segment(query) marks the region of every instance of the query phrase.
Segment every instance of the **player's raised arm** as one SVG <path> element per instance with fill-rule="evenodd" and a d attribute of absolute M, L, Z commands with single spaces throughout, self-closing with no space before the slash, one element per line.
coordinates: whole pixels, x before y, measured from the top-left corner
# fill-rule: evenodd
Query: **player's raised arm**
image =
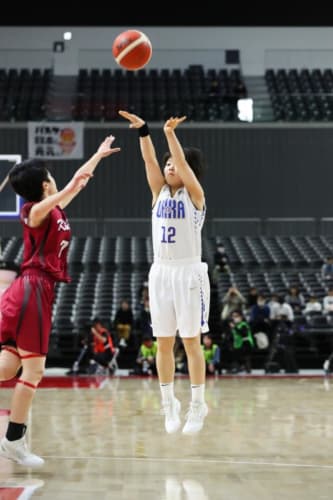
<path fill-rule="evenodd" d="M 150 136 L 148 126 L 144 120 L 137 115 L 124 111 L 119 111 L 120 116 L 126 119 L 130 122 L 130 128 L 134 128 L 138 130 L 140 141 L 140 147 L 142 156 L 145 164 L 147 180 L 153 195 L 153 204 L 165 181 L 156 156 L 155 149 Z"/>
<path fill-rule="evenodd" d="M 86 163 L 79 168 L 65 187 L 61 190 L 57 191 L 46 197 L 32 207 L 29 217 L 29 225 L 33 226 L 38 226 L 51 210 L 58 204 L 62 209 L 69 204 L 72 200 L 87 184 L 97 166 L 102 159 L 115 153 L 120 151 L 120 147 L 114 148 L 110 148 L 115 139 L 111 134 L 110 136 L 106 137 L 97 150 Z M 52 188 L 52 183 L 51 186 L 45 186 L 45 189 Z M 53 179 L 50 178 L 51 183 Z"/>
<path fill-rule="evenodd" d="M 204 192 L 202 187 L 195 173 L 188 163 L 183 149 L 175 133 L 175 128 L 187 118 L 184 116 L 182 117 L 172 117 L 167 120 L 164 125 L 164 131 L 168 144 L 169 150 L 174 162 L 177 166 L 177 171 L 190 195 L 192 201 L 197 209 L 202 209 L 205 203 Z"/>

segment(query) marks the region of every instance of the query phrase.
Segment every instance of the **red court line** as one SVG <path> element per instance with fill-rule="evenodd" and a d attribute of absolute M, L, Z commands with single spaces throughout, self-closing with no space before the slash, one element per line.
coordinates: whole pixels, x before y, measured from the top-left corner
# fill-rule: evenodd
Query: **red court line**
<path fill-rule="evenodd" d="M 89 388 L 96 387 L 100 386 L 101 382 L 105 380 L 105 377 L 99 376 L 81 376 L 83 377 L 78 376 L 74 377 L 66 376 L 45 376 L 42 380 L 38 387 L 39 388 Z M 4 382 L 0 382 L 0 387 L 11 388 L 16 385 L 16 379 L 12 379 L 12 380 Z"/>
<path fill-rule="evenodd" d="M 102 376 L 90 376 L 85 375 L 81 376 L 45 376 L 42 380 L 38 387 L 41 388 L 94 388 L 99 387 L 106 377 Z M 226 379 L 240 379 L 244 380 L 251 379 L 293 379 L 316 378 L 323 379 L 325 375 L 319 374 L 269 374 L 257 375 L 245 374 L 241 375 L 223 374 L 215 378 L 222 381 Z M 0 382 L 0 388 L 13 388 L 16 384 L 16 379 L 4 382 Z M 148 377 L 134 376 L 121 376 L 120 379 L 129 379 L 146 378 Z M 207 379 L 211 378 L 212 379 L 216 377 L 207 377 Z M 0 416 L 2 411 L 6 410 L 0 410 Z M 114 379 L 118 377 L 110 377 Z M 331 378 L 329 375 L 327 378 Z"/>

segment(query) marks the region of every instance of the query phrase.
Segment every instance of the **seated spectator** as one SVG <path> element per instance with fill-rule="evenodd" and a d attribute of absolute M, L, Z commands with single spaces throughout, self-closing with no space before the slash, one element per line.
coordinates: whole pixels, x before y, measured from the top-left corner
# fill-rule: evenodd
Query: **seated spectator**
<path fill-rule="evenodd" d="M 203 335 L 202 343 L 202 347 L 204 354 L 206 365 L 206 374 L 213 374 L 220 371 L 220 348 L 217 344 L 213 342 L 212 336 L 207 333 Z"/>
<path fill-rule="evenodd" d="M 224 245 L 220 243 L 217 247 L 214 256 L 214 260 L 213 279 L 213 283 L 217 283 L 219 273 L 230 273 L 229 257 L 228 256 L 225 250 L 225 249 Z"/>
<path fill-rule="evenodd" d="M 327 294 L 323 299 L 323 313 L 326 314 L 332 314 L 333 312 L 333 288 L 330 288 L 327 293 Z"/>
<path fill-rule="evenodd" d="M 321 275 L 324 280 L 333 280 L 333 257 L 329 256 L 326 260 L 321 269 Z"/>
<path fill-rule="evenodd" d="M 291 286 L 288 292 L 285 297 L 285 301 L 289 304 L 290 304 L 292 308 L 295 313 L 301 313 L 303 308 L 304 308 L 305 302 L 304 296 L 302 294 L 299 290 L 297 286 Z"/>
<path fill-rule="evenodd" d="M 133 325 L 134 318 L 133 313 L 128 300 L 122 300 L 121 304 L 116 313 L 114 320 L 114 325 L 118 338 L 120 347 L 126 347 L 130 336 Z"/>
<path fill-rule="evenodd" d="M 268 305 L 270 310 L 270 319 L 274 319 L 272 318 L 276 316 L 276 310 L 280 308 L 279 296 L 276 292 L 271 295 L 271 299 L 268 301 Z"/>
<path fill-rule="evenodd" d="M 157 342 L 153 340 L 153 336 L 146 334 L 143 338 L 136 361 L 135 373 L 145 375 L 157 375 L 156 363 L 157 347 Z"/>
<path fill-rule="evenodd" d="M 303 314 L 305 314 L 313 312 L 322 312 L 322 305 L 315 295 L 311 295 L 309 298 L 308 302 L 306 302 L 305 307 L 303 310 Z"/>
<path fill-rule="evenodd" d="M 294 312 L 290 304 L 285 301 L 284 297 L 279 297 L 278 302 L 278 304 L 273 308 L 275 309 L 271 309 L 271 316 L 270 316 L 272 321 L 278 321 L 282 320 L 291 323 L 294 321 Z"/>
<path fill-rule="evenodd" d="M 230 326 L 233 342 L 233 363 L 232 372 L 236 373 L 245 369 L 247 373 L 250 373 L 252 369 L 252 353 L 255 346 L 255 343 L 250 326 L 243 315 L 242 311 L 238 310 L 233 312 L 231 316 Z"/>

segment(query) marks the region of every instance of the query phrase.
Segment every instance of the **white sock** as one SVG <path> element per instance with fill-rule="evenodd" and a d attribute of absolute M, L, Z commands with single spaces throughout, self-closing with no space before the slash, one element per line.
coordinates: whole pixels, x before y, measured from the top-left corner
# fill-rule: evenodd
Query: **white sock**
<path fill-rule="evenodd" d="M 192 402 L 196 402 L 203 403 L 205 402 L 204 395 L 205 397 L 205 384 L 198 385 L 192 384 L 191 387 Z"/>
<path fill-rule="evenodd" d="M 174 382 L 170 382 L 172 383 L 160 383 L 160 387 L 162 399 L 163 402 L 167 402 L 173 399 L 174 397 Z"/>

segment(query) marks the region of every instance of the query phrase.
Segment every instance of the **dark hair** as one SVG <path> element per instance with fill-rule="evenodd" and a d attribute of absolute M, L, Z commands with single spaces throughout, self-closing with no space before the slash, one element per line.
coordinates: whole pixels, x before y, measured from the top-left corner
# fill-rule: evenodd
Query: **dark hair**
<path fill-rule="evenodd" d="M 231 316 L 235 314 L 243 318 L 244 318 L 244 315 L 242 311 L 243 310 L 237 309 L 233 311 L 232 310 Z"/>
<path fill-rule="evenodd" d="M 200 149 L 192 147 L 185 147 L 183 149 L 187 163 L 188 163 L 198 180 L 202 178 L 205 168 L 205 164 L 204 160 L 203 155 Z M 171 156 L 171 152 L 166 152 L 163 156 L 163 165 L 164 167 Z"/>
<path fill-rule="evenodd" d="M 102 322 L 100 318 L 98 317 L 94 317 L 92 320 L 92 325 L 98 324 L 98 323 L 102 324 Z"/>
<path fill-rule="evenodd" d="M 41 200 L 43 195 L 43 182 L 49 182 L 49 172 L 44 162 L 37 160 L 30 159 L 21 162 L 12 167 L 9 173 L 9 180 L 11 185 L 15 192 L 28 201 L 35 201 L 37 202 Z"/>

